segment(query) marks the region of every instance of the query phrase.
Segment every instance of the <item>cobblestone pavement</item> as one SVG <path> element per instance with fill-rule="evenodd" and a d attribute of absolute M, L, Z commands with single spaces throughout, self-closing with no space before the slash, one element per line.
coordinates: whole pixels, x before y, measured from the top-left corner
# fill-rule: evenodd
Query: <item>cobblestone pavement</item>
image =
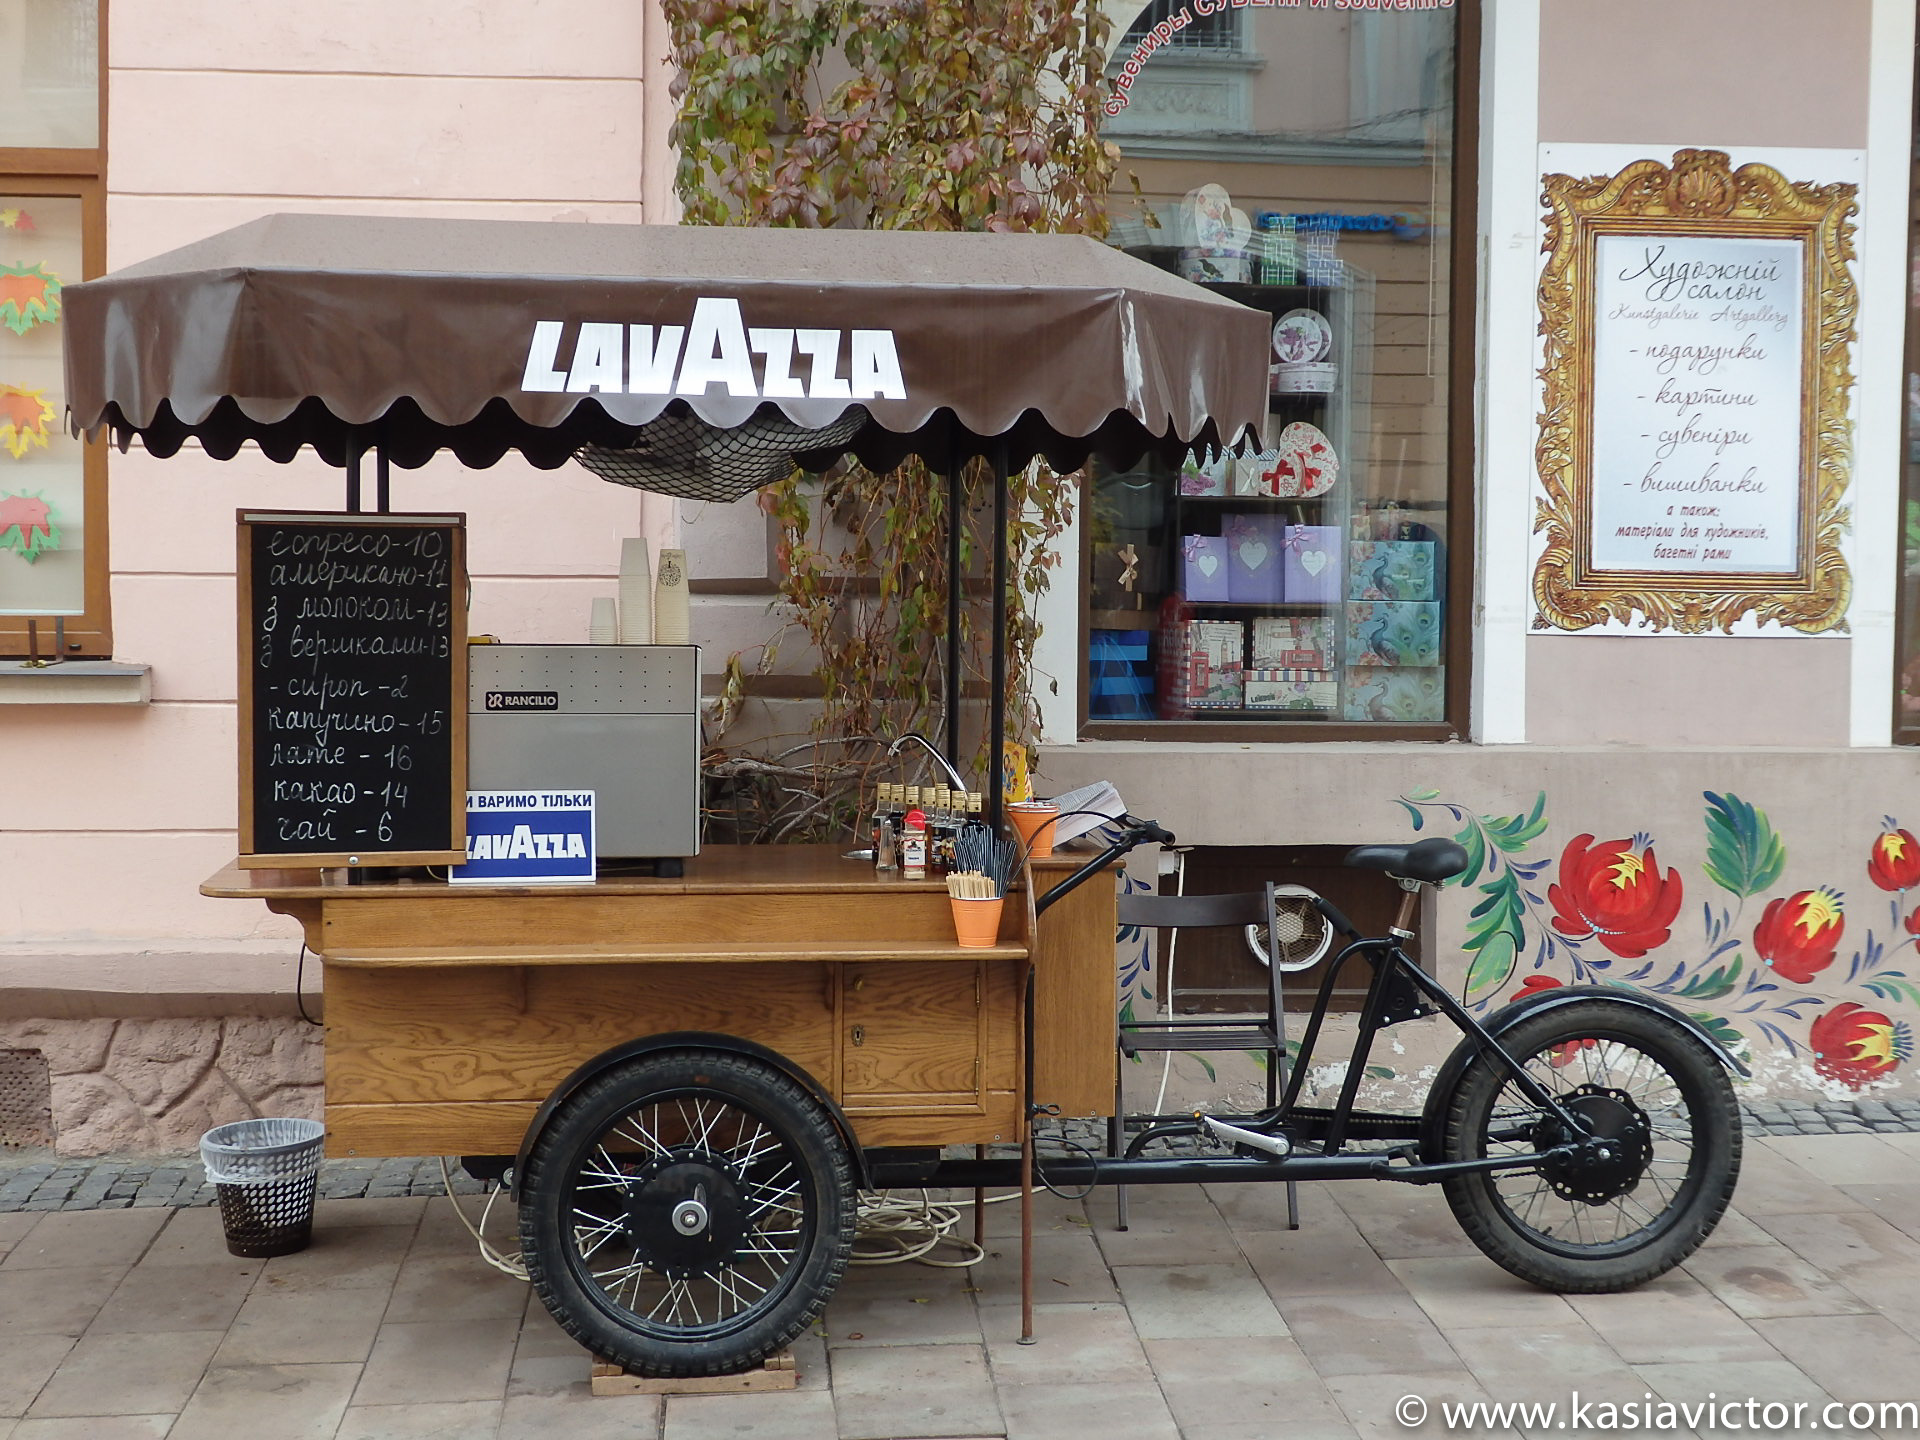
<path fill-rule="evenodd" d="M 71 1158 L 40 1151 L 0 1153 L 0 1212 L 201 1206 L 214 1204 L 217 1195 L 195 1155 Z M 1742 1106 L 1747 1132 L 1756 1136 L 1920 1131 L 1920 1098 L 1882 1101 L 1748 1101 Z M 447 1189 L 439 1158 L 419 1158 L 330 1160 L 323 1162 L 317 1194 L 322 1199 L 382 1198 L 443 1195 Z M 1061 1139 L 1093 1149 L 1104 1145 L 1105 1121 L 1055 1121 Z M 455 1194 L 480 1194 L 487 1188 L 449 1162 L 448 1172 Z"/>

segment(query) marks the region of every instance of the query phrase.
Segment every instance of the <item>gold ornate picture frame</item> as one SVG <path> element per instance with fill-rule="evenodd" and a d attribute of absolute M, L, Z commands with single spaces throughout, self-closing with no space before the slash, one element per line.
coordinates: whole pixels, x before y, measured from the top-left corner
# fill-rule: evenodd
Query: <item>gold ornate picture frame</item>
<path fill-rule="evenodd" d="M 1856 185 L 1796 183 L 1764 163 L 1731 168 L 1726 152 L 1685 149 L 1671 163 L 1638 160 L 1611 176 L 1544 175 L 1547 260 L 1540 283 L 1544 396 L 1535 455 L 1539 486 L 1533 531 L 1545 538 L 1533 570 L 1534 629 L 1700 634 L 1771 624 L 1806 633 L 1845 631 L 1851 584 L 1840 541 L 1850 519 L 1844 498 L 1850 472 L 1849 357 L 1859 301 L 1850 269 Z"/>

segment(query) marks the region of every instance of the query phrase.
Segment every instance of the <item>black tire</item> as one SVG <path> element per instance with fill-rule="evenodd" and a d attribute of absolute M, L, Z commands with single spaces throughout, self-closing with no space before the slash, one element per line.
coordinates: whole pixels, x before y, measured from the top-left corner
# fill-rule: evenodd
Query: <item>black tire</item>
<path fill-rule="evenodd" d="M 1442 1187 L 1464 1232 L 1493 1261 L 1530 1283 L 1562 1293 L 1605 1293 L 1634 1287 L 1675 1267 L 1707 1239 L 1729 1202 L 1738 1176 L 1742 1144 L 1739 1115 L 1723 1064 L 1683 1026 L 1644 1007 L 1598 998 L 1560 1006 L 1518 1022 L 1499 1037 L 1501 1045 L 1532 1077 L 1601 1133 L 1616 1137 L 1611 1160 L 1584 1169 L 1560 1164 L 1447 1180 Z M 1443 1159 L 1454 1161 L 1548 1150 L 1565 1138 L 1551 1114 L 1527 1101 L 1503 1065 L 1476 1053 L 1444 1100 Z"/>
<path fill-rule="evenodd" d="M 758 1059 L 715 1051 L 676 1050 L 637 1058 L 593 1080 L 559 1107 L 528 1157 L 521 1183 L 520 1232 L 529 1278 L 556 1322 L 591 1351 L 639 1374 L 666 1377 L 716 1375 L 749 1369 L 786 1345 L 823 1310 L 846 1269 L 853 1241 L 855 1197 L 851 1159 L 829 1113 L 792 1078 Z"/>

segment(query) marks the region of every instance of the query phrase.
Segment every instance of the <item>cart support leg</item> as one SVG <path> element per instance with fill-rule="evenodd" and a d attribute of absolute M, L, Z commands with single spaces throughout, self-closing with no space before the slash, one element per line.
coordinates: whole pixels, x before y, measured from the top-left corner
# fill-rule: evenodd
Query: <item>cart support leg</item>
<path fill-rule="evenodd" d="M 974 1227 L 973 1240 L 976 1247 L 984 1250 L 985 1244 L 986 1191 L 984 1187 L 975 1187 L 974 1192 Z M 975 1160 L 984 1161 L 987 1157 L 988 1151 L 986 1145 L 975 1145 Z"/>
<path fill-rule="evenodd" d="M 1033 1274 L 1031 1249 L 1033 1225 L 1033 1149 L 1032 1126 L 1030 1121 L 1024 1129 L 1021 1151 L 1021 1286 L 1022 1328 L 1019 1343 L 1025 1345 L 1034 1344 Z"/>

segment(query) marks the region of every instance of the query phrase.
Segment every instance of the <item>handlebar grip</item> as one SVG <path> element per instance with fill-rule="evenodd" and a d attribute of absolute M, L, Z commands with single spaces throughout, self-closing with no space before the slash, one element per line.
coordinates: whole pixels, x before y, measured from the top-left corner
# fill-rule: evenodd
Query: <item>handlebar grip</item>
<path fill-rule="evenodd" d="M 1158 843 L 1165 846 L 1173 846 L 1176 842 L 1176 837 L 1154 821 L 1142 821 L 1137 828 L 1142 841 Z"/>
<path fill-rule="evenodd" d="M 1312 902 L 1314 906 L 1336 930 L 1353 939 L 1361 938 L 1359 932 L 1337 907 L 1323 896 L 1315 895 Z"/>

